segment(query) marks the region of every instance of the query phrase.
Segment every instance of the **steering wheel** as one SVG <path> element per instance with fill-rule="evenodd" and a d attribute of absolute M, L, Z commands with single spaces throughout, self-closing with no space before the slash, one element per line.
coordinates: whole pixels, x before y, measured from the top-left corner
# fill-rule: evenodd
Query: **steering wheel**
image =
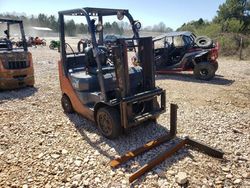
<path fill-rule="evenodd" d="M 164 41 L 164 48 L 169 48 L 171 45 L 168 41 Z"/>
<path fill-rule="evenodd" d="M 112 50 L 106 47 L 102 46 L 98 47 L 101 53 L 106 59 L 107 63 L 110 63 L 108 64 L 113 65 L 112 56 Z"/>

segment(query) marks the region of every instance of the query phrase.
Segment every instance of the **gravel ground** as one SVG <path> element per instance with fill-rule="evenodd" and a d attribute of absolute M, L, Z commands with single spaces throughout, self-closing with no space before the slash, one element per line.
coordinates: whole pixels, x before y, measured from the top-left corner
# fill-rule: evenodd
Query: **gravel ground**
<path fill-rule="evenodd" d="M 118 139 L 113 141 L 103 138 L 98 132 L 93 123 L 76 114 L 67 116 L 62 110 L 60 102 L 61 94 L 58 77 L 57 62 L 59 55 L 57 51 L 50 50 L 46 47 L 32 48 L 36 83 L 34 88 L 26 88 L 18 90 L 0 92 L 0 187 L 81 187 L 179 187 L 177 181 L 179 174 L 186 174 L 188 182 L 185 186 L 192 187 L 250 187 L 250 71 L 250 62 L 227 59 L 219 59 L 219 69 L 215 78 L 209 82 L 195 80 L 191 74 L 161 75 L 157 77 L 157 84 L 167 90 L 167 103 L 175 103 L 179 105 L 178 116 L 178 138 L 187 135 L 224 151 L 225 155 L 223 160 L 214 159 L 190 148 L 184 148 L 175 155 L 156 167 L 133 184 L 129 184 L 128 177 L 153 157 L 165 150 L 178 139 L 156 148 L 113 170 L 108 166 L 108 162 L 116 156 L 124 154 L 128 150 L 134 149 L 146 142 L 168 132 L 169 128 L 169 110 L 159 118 L 158 123 L 136 127 Z"/>

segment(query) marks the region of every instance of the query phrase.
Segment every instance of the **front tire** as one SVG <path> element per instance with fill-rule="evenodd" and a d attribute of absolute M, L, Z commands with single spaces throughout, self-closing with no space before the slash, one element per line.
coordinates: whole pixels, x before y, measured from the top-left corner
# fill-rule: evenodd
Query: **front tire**
<path fill-rule="evenodd" d="M 197 79 L 206 80 L 211 80 L 215 75 L 215 67 L 210 63 L 206 62 L 202 62 L 200 63 L 195 65 L 194 70 L 194 75 Z"/>
<path fill-rule="evenodd" d="M 69 113 L 70 114 L 74 112 L 74 110 L 71 102 L 69 97 L 65 94 L 64 93 L 61 99 L 61 104 L 63 109 L 65 113 Z"/>
<path fill-rule="evenodd" d="M 98 127 L 103 136 L 104 136 L 109 139 L 114 139 L 120 136 L 122 131 L 121 123 L 120 120 L 120 116 L 119 112 L 115 108 L 109 107 L 105 107 L 98 109 L 96 119 Z"/>

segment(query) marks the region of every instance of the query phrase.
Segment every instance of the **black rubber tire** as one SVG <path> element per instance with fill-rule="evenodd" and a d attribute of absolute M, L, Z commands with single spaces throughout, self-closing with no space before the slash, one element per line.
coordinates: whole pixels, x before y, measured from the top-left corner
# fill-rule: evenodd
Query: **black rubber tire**
<path fill-rule="evenodd" d="M 156 100 L 158 99 L 154 99 L 153 102 L 153 106 L 154 110 L 157 109 L 161 108 L 160 107 L 160 105 L 158 101 Z M 154 122 L 157 123 L 157 119 L 159 118 L 160 114 L 158 115 L 154 118 L 152 119 L 156 121 Z"/>
<path fill-rule="evenodd" d="M 212 63 L 206 62 L 202 62 L 197 64 L 196 64 L 194 68 L 194 75 L 197 79 L 206 80 L 211 80 L 215 75 L 215 68 Z"/>
<path fill-rule="evenodd" d="M 215 73 L 218 69 L 218 62 L 214 62 L 213 65 L 215 68 Z"/>
<path fill-rule="evenodd" d="M 199 36 L 195 39 L 195 43 L 201 48 L 210 48 L 212 46 L 213 42 L 209 37 L 205 36 Z"/>
<path fill-rule="evenodd" d="M 98 108 L 96 119 L 98 127 L 100 131 L 103 136 L 109 139 L 114 139 L 120 136 L 122 132 L 122 129 L 120 120 L 120 116 L 119 112 L 115 108 L 109 107 L 103 107 L 99 109 Z"/>
<path fill-rule="evenodd" d="M 50 44 L 49 47 L 51 50 L 54 50 L 54 45 L 52 44 Z"/>
<path fill-rule="evenodd" d="M 69 97 L 65 94 L 64 93 L 61 99 L 61 104 L 63 109 L 65 113 L 70 113 L 68 114 L 74 113 L 74 110 L 71 102 Z"/>

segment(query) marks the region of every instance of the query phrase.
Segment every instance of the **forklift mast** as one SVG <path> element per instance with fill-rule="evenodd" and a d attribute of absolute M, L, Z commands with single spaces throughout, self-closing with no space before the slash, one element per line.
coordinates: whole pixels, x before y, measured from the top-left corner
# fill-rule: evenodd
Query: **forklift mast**
<path fill-rule="evenodd" d="M 145 114 L 141 116 L 133 115 L 133 108 L 136 104 L 140 104 L 145 103 L 143 108 L 149 113 L 146 115 L 153 115 L 165 111 L 165 92 L 161 88 L 155 87 L 155 75 L 154 77 L 155 67 L 153 63 L 152 63 L 154 58 L 153 51 L 153 46 L 152 37 L 144 37 L 133 39 L 137 41 L 138 53 L 138 57 L 142 71 L 142 78 L 143 82 L 140 89 L 140 93 L 135 95 L 130 91 L 130 85 L 134 80 L 130 80 L 129 73 L 127 50 L 126 40 L 132 40 L 130 39 L 119 39 L 116 46 L 112 48 L 113 58 L 115 69 L 117 83 L 118 89 L 118 98 L 120 105 L 122 124 L 123 127 L 127 128 L 134 125 L 139 123 L 139 121 L 144 120 Z M 157 96 L 161 96 L 161 105 L 159 109 L 154 109 L 154 101 L 156 104 Z"/>

